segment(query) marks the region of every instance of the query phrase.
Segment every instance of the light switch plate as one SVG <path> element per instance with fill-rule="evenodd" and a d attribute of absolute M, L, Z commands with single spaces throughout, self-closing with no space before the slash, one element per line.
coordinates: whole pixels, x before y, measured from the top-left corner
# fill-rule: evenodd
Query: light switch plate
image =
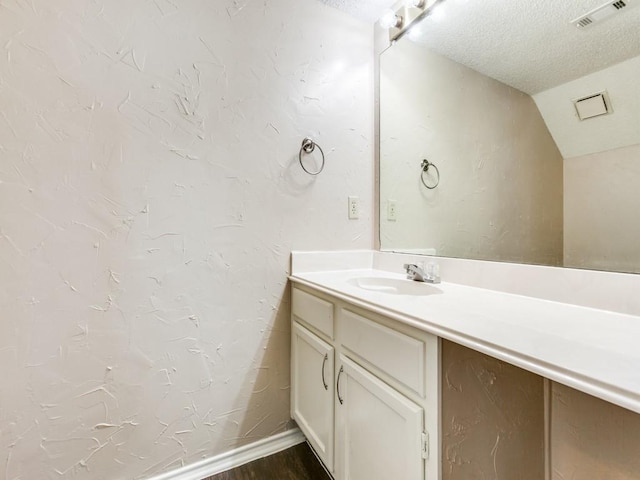
<path fill-rule="evenodd" d="M 348 199 L 348 218 L 351 219 L 358 219 L 359 217 L 359 197 L 355 196 L 349 196 Z"/>
<path fill-rule="evenodd" d="M 390 221 L 396 221 L 397 219 L 397 201 L 395 200 L 389 199 L 387 202 L 387 220 Z"/>

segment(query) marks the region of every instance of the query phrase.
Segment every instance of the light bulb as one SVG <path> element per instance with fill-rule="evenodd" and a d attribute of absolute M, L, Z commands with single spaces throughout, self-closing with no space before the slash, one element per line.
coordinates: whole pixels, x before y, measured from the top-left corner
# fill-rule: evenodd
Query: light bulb
<path fill-rule="evenodd" d="M 379 21 L 379 23 L 382 27 L 386 29 L 397 28 L 401 26 L 402 21 L 402 17 L 399 17 L 394 11 L 390 9 L 386 9 L 383 14 Z"/>
<path fill-rule="evenodd" d="M 417 24 L 412 26 L 407 33 L 409 39 L 415 42 L 415 41 L 419 41 L 421 38 L 423 33 L 423 29 L 422 29 L 420 24 Z"/>
<path fill-rule="evenodd" d="M 443 4 L 441 3 L 439 4 L 438 4 L 433 7 L 429 16 L 432 20 L 437 22 L 441 20 L 446 16 L 446 12 Z"/>

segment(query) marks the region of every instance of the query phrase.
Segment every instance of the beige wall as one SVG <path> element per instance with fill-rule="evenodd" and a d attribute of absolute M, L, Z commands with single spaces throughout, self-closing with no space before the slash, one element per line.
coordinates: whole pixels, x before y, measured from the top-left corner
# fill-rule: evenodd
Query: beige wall
<path fill-rule="evenodd" d="M 637 480 L 640 476 L 640 415 L 559 384 L 554 384 L 552 389 L 551 416 L 552 420 L 551 436 L 552 480 L 558 480 Z"/>
<path fill-rule="evenodd" d="M 545 395 L 542 377 L 448 341 L 442 341 L 442 388 L 443 480 L 465 480 L 479 478 L 497 480 L 541 480 L 545 477 L 545 450 L 549 461 L 550 480 L 637 480 L 640 476 L 640 415 L 560 384 L 550 382 L 548 442 L 545 446 Z"/>
<path fill-rule="evenodd" d="M 448 341 L 442 341 L 442 422 L 443 480 L 491 479 L 496 480 L 543 480 L 545 467 L 544 446 L 544 413 L 543 378 L 501 361 Z"/>
<path fill-rule="evenodd" d="M 640 176 L 640 144 L 598 153 L 566 159 L 564 163 L 564 180 L 565 198 L 564 209 L 565 227 L 564 240 L 565 266 L 573 267 L 640 273 L 640 197 L 638 183 Z"/>
<path fill-rule="evenodd" d="M 438 255 L 558 265 L 562 260 L 562 158 L 533 100 L 527 95 L 404 39 L 382 54 L 380 80 L 381 98 L 381 242 L 383 249 L 399 250 L 433 248 Z M 420 182 L 420 163 L 424 157 L 434 162 L 441 172 L 441 183 L 435 190 L 427 190 Z M 397 200 L 397 221 L 388 221 L 386 213 L 388 199 Z"/>
<path fill-rule="evenodd" d="M 104 480 L 144 478 L 289 429 L 289 300 L 286 294 L 290 250 L 370 248 L 372 243 L 372 29 L 314 0 L 233 1 L 99 0 L 3 1 L 0 18 L 0 268 L 0 479 L 83 479 Z M 296 158 L 304 135 L 314 135 L 328 156 L 325 171 L 315 178 L 303 173 Z M 361 220 L 347 220 L 347 195 L 360 196 Z"/>

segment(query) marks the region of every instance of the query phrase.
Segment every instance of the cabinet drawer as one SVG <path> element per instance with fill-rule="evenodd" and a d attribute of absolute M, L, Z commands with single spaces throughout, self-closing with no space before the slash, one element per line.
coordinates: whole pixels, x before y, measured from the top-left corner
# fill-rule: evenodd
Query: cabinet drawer
<path fill-rule="evenodd" d="M 425 342 L 396 331 L 343 308 L 341 320 L 341 334 L 342 344 L 352 352 L 384 373 L 388 375 L 423 397 L 425 396 Z"/>
<path fill-rule="evenodd" d="M 332 303 L 314 296 L 294 287 L 292 293 L 292 314 L 298 319 L 303 322 L 324 334 L 330 339 L 334 339 L 334 306 Z"/>

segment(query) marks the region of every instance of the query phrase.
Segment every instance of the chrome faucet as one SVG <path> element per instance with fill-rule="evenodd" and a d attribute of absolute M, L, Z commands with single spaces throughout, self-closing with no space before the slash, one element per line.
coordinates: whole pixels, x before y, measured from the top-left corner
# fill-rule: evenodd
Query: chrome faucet
<path fill-rule="evenodd" d="M 404 268 L 407 274 L 407 279 L 415 281 L 430 283 L 436 284 L 440 282 L 439 265 L 432 262 L 427 265 L 426 271 L 423 262 L 420 266 L 415 264 L 404 264 Z"/>

